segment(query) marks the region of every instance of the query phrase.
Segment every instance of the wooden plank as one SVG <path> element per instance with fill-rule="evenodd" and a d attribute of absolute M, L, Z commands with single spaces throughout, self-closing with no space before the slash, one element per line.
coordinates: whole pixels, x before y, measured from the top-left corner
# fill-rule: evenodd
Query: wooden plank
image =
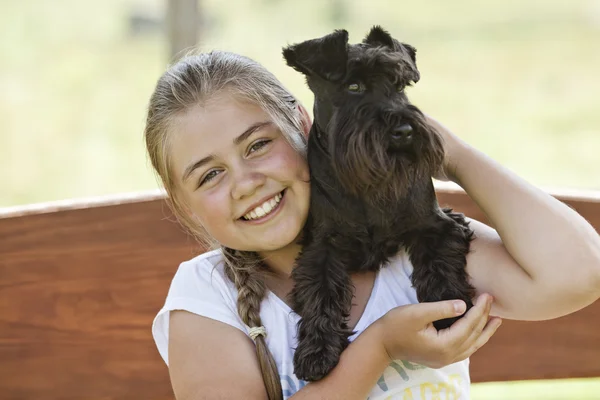
<path fill-rule="evenodd" d="M 165 298 L 170 281 L 179 263 L 202 251 L 175 223 L 161 197 L 153 195 L 97 203 L 50 205 L 0 213 L 0 361 L 0 397 L 8 399 L 37 398 L 51 399 L 82 398 L 125 399 L 130 398 L 173 399 L 166 367 L 158 355 L 150 331 L 152 320 Z M 506 321 L 493 339 L 472 357 L 472 381 L 600 376 L 600 330 L 593 328 L 600 317 L 600 302 L 579 312 L 556 320 L 531 323 Z M 439 201 L 482 221 L 487 220 L 463 191 L 439 190 Z M 580 212 L 598 229 L 600 225 L 600 197 L 563 197 L 564 201 Z"/>
<path fill-rule="evenodd" d="M 4 399 L 42 398 L 47 399 L 166 399 L 173 398 L 166 366 L 159 357 L 150 332 L 152 320 L 164 301 L 170 281 L 180 261 L 191 258 L 198 249 L 175 224 L 166 219 L 169 213 L 162 200 L 27 215 L 0 220 L 0 361 L 0 397 Z"/>

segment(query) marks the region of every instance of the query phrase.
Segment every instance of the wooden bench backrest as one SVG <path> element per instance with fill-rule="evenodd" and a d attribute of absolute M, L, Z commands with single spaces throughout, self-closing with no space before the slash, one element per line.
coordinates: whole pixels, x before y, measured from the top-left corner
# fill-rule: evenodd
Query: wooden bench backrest
<path fill-rule="evenodd" d="M 93 204 L 77 204 L 46 209 L 5 212 L 0 218 L 0 397 L 8 399 L 42 398 L 47 399 L 85 398 L 106 399 L 173 399 L 166 366 L 158 355 L 150 330 L 153 318 L 162 305 L 172 277 L 180 262 L 191 258 L 203 250 L 184 234 L 171 215 L 160 195 L 152 194 L 131 199 Z M 560 319 L 533 323 L 506 321 L 493 339 L 472 357 L 471 369 L 473 382 L 486 381 L 600 376 L 600 331 L 597 327 L 600 316 L 600 301 L 584 310 Z M 464 192 L 453 190 L 438 190 L 440 202 L 479 220 L 486 221 L 485 217 Z M 587 218 L 596 228 L 600 228 L 600 198 L 593 197 L 561 198 Z"/>

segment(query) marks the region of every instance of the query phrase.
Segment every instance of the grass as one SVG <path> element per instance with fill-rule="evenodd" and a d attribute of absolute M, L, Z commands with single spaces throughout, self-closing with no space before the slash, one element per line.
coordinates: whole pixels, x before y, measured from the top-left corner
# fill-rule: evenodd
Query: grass
<path fill-rule="evenodd" d="M 410 2 L 375 0 L 344 0 L 290 2 L 281 0 L 202 0 L 204 26 L 199 42 L 203 49 L 221 48 L 246 54 L 266 65 L 309 107 L 313 102 L 300 74 L 285 66 L 279 53 L 283 45 L 322 35 L 338 27 L 348 28 L 352 41 L 360 41 L 371 25 L 380 23 L 398 38 L 416 46 L 422 79 L 408 94 L 415 103 L 477 147 L 539 186 L 600 189 L 600 100 L 600 59 L 597 55 L 600 30 L 600 7 L 595 0 L 490 0 L 483 2 L 470 0 Z M 0 182 L 0 207 L 37 202 L 157 188 L 156 181 L 145 157 L 142 135 L 146 104 L 158 76 L 167 67 L 167 43 L 161 31 L 138 36 L 129 33 L 128 16 L 133 9 L 156 16 L 161 14 L 164 0 L 123 0 L 42 2 L 38 0 L 0 2 Z M 558 398 L 587 399 L 600 391 L 600 379 L 583 381 L 486 384 L 473 385 L 473 400 L 540 398 L 542 388 Z"/>
<path fill-rule="evenodd" d="M 589 378 L 585 379 L 546 380 L 532 381 L 504 382 L 481 383 L 472 384 L 471 389 L 471 396 L 472 400 L 536 400 L 540 399 L 549 400 L 597 400 L 600 392 L 600 379 L 596 378 Z"/>

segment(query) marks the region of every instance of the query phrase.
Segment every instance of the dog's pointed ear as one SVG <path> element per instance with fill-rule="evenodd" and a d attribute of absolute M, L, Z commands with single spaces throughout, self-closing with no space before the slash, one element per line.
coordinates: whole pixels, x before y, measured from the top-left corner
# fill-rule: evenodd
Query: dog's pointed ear
<path fill-rule="evenodd" d="M 417 68 L 416 63 L 416 48 L 408 44 L 399 42 L 400 41 L 395 40 L 396 44 L 396 48 L 398 51 L 402 51 L 406 53 L 409 57 L 411 61 L 410 66 L 412 74 L 411 79 L 416 84 L 420 79 L 420 74 Z"/>
<path fill-rule="evenodd" d="M 348 58 L 348 34 L 346 30 L 336 30 L 333 33 L 317 39 L 313 39 L 289 46 L 283 49 L 283 55 L 288 65 L 300 72 L 308 76 L 315 75 L 330 81 L 337 81 L 342 79 L 346 72 L 346 66 Z"/>
<path fill-rule="evenodd" d="M 404 50 L 410 57 L 413 63 L 416 67 L 416 48 L 408 44 L 396 41 L 396 45 L 397 49 L 398 47 Z"/>
<path fill-rule="evenodd" d="M 373 26 L 368 34 L 363 41 L 363 43 L 373 46 L 386 46 L 390 48 L 390 49 L 394 49 L 395 47 L 394 39 L 392 37 L 388 32 L 379 25 Z"/>
<path fill-rule="evenodd" d="M 380 26 L 376 25 L 370 31 L 363 41 L 363 43 L 373 46 L 384 46 L 401 53 L 408 55 L 409 60 L 409 67 L 411 70 L 411 80 L 416 83 L 419 81 L 420 77 L 416 64 L 416 48 L 406 43 L 402 43 L 395 39 L 384 29 Z"/>

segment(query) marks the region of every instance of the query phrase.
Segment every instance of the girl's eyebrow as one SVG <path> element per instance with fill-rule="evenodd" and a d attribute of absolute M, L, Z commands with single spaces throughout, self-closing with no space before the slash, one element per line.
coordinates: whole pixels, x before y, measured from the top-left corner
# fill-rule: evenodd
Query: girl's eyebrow
<path fill-rule="evenodd" d="M 258 122 L 251 125 L 241 134 L 234 139 L 233 144 L 238 145 L 248 138 L 251 135 L 258 130 L 273 123 L 270 121 L 261 121 L 263 122 Z M 189 178 L 193 171 L 211 161 L 215 158 L 213 154 L 211 154 L 191 164 L 186 168 L 182 177 L 182 181 L 185 182 Z"/>
<path fill-rule="evenodd" d="M 265 121 L 261 122 L 258 122 L 254 124 L 253 124 L 249 127 L 240 135 L 234 139 L 234 145 L 238 145 L 249 137 L 251 134 L 267 125 L 271 125 L 272 121 Z"/>

